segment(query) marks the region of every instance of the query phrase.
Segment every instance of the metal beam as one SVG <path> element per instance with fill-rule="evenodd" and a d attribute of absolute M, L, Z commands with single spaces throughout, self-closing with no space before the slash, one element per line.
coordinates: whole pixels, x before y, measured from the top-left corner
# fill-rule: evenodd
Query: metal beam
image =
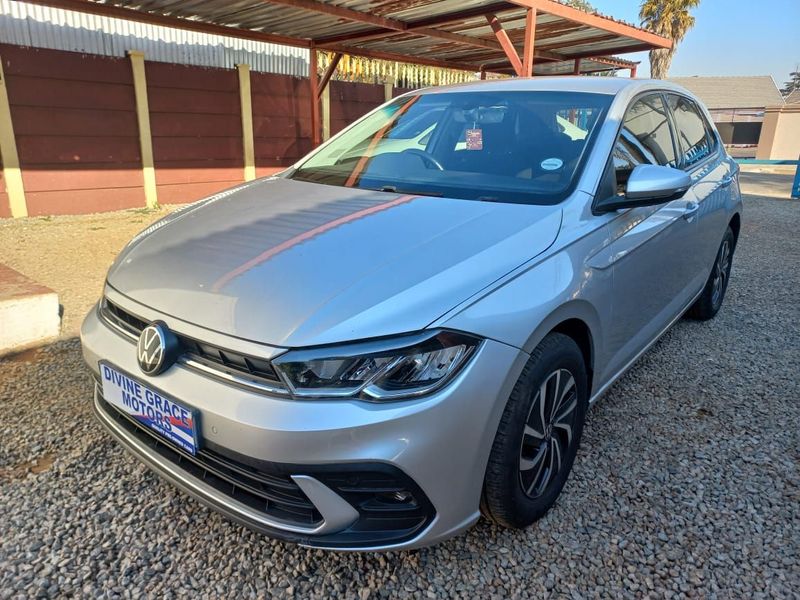
<path fill-rule="evenodd" d="M 560 3 L 553 0 L 508 0 L 514 4 L 527 8 L 534 8 L 541 12 L 560 17 L 564 19 L 640 41 L 648 45 L 648 48 L 656 47 L 661 48 L 672 48 L 673 42 L 669 39 L 637 27 L 595 14 L 589 13 Z"/>
<path fill-rule="evenodd" d="M 548 51 L 557 51 L 564 48 L 568 48 L 572 46 L 583 46 L 600 42 L 605 42 L 619 39 L 618 36 L 610 34 L 604 34 L 591 38 L 584 38 L 577 42 L 575 40 L 546 43 L 541 44 L 540 49 Z M 594 51 L 599 55 L 603 52 Z"/>
<path fill-rule="evenodd" d="M 331 61 L 323 75 L 319 83 L 319 86 L 317 92 L 318 98 L 322 96 L 343 55 L 337 51 L 334 55 Z"/>
<path fill-rule="evenodd" d="M 285 6 L 327 15 L 341 19 L 361 23 L 374 25 L 386 29 L 402 31 L 406 29 L 406 23 L 393 19 L 382 17 L 376 15 L 355 10 L 314 0 L 262 0 L 263 3 Z"/>
<path fill-rule="evenodd" d="M 552 52 L 543 53 L 539 51 L 534 46 L 534 57 L 537 62 L 558 62 L 566 60 L 571 60 L 571 58 L 564 55 Z M 495 63 L 501 58 L 505 57 L 504 51 L 500 57 L 495 54 L 487 53 L 471 54 L 469 59 L 471 62 L 478 63 L 483 65 Z"/>
<path fill-rule="evenodd" d="M 321 130 L 319 92 L 318 94 L 319 84 L 317 54 L 316 48 L 312 48 L 310 52 L 309 69 L 309 78 L 311 109 L 312 143 L 314 147 L 318 146 L 322 140 Z"/>
<path fill-rule="evenodd" d="M 313 0 L 262 0 L 263 2 L 291 7 L 327 15 L 359 23 L 374 25 L 388 32 L 410 33 L 408 23 L 398 20 L 375 15 Z M 479 47 L 500 50 L 499 46 L 492 41 L 429 28 L 424 26 L 416 26 L 413 31 L 414 34 Z M 354 41 L 358 34 L 354 34 L 350 37 L 345 35 L 315 40 L 314 45 L 323 49 L 328 44 Z"/>
<path fill-rule="evenodd" d="M 427 28 L 404 29 L 403 31 L 381 29 L 363 33 L 344 34 L 315 39 L 317 46 L 323 48 L 330 44 L 361 42 L 405 34 L 417 35 L 454 42 L 469 46 L 496 50 L 500 51 L 501 47 L 497 42 L 477 37 L 463 35 L 450 32 Z"/>
<path fill-rule="evenodd" d="M 506 2 L 501 2 L 488 5 L 419 20 L 407 23 L 403 31 L 409 33 L 422 31 L 421 35 L 429 35 L 430 27 L 445 25 L 468 19 L 510 10 L 516 10 L 516 7 Z M 388 35 L 398 35 L 391 33 L 385 28 L 374 28 L 364 31 L 327 37 L 316 40 L 319 46 L 331 43 L 335 44 L 343 42 L 361 42 L 384 37 Z M 483 47 L 501 49 L 495 42 L 482 38 L 438 30 L 434 30 L 438 35 L 445 34 L 458 35 L 462 43 Z"/>
<path fill-rule="evenodd" d="M 577 58 L 574 62 L 573 74 L 576 75 L 580 75 L 581 71 L 581 59 Z"/>
<path fill-rule="evenodd" d="M 508 36 L 507 32 L 503 28 L 501 23 L 496 15 L 486 15 L 487 20 L 515 71 L 518 76 L 523 76 L 523 66 L 516 49 Z"/>
<path fill-rule="evenodd" d="M 648 44 L 640 44 L 632 46 L 621 46 L 609 48 L 605 48 L 601 50 L 588 51 L 572 54 L 565 55 L 565 59 L 586 58 L 590 58 L 598 55 L 598 52 L 604 56 L 650 50 L 652 46 Z"/>
<path fill-rule="evenodd" d="M 589 59 L 599 63 L 608 65 L 623 69 L 629 69 L 638 64 L 638 62 L 628 61 L 607 56 L 596 56 Z"/>
<path fill-rule="evenodd" d="M 498 2 L 486 5 L 430 17 L 409 23 L 409 28 L 427 27 L 444 25 L 454 23 L 472 18 L 484 16 L 488 14 L 495 14 L 511 10 L 515 10 L 518 8 L 508 2 Z"/>
<path fill-rule="evenodd" d="M 526 14 L 523 59 L 523 75 L 530 78 L 533 74 L 534 48 L 536 29 L 536 22 L 537 12 L 535 8 L 527 10 Z"/>

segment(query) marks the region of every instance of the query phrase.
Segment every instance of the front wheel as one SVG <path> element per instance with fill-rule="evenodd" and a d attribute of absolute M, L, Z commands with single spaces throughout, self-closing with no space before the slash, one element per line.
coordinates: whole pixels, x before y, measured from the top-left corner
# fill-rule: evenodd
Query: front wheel
<path fill-rule="evenodd" d="M 732 230 L 728 227 L 720 245 L 711 273 L 701 294 L 692 306 L 687 312 L 688 317 L 699 320 L 708 320 L 714 317 L 721 308 L 727 288 L 729 282 L 735 245 L 735 237 Z"/>
<path fill-rule="evenodd" d="M 542 517 L 555 502 L 569 475 L 579 444 L 588 403 L 587 375 L 582 353 L 574 340 L 564 334 L 554 333 L 548 335 L 533 352 L 509 398 L 494 441 L 485 476 L 481 505 L 484 516 L 501 525 L 512 528 L 523 528 Z"/>

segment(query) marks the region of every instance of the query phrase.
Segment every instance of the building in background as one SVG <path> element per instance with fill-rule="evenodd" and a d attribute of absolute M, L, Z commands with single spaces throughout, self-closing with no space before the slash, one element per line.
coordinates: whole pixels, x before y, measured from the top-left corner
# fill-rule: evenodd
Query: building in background
<path fill-rule="evenodd" d="M 684 87 L 699 97 L 708 108 L 725 145 L 733 157 L 750 158 L 755 157 L 767 107 L 783 106 L 785 101 L 771 76 L 700 77 L 670 77 L 668 80 Z"/>

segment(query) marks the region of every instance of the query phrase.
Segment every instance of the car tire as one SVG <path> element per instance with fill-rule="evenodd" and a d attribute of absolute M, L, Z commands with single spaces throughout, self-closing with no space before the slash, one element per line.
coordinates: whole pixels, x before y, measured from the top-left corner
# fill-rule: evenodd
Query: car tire
<path fill-rule="evenodd" d="M 733 232 L 729 226 L 726 231 L 721 242 L 712 270 L 701 294 L 687 312 L 689 318 L 697 320 L 708 320 L 714 317 L 721 308 L 729 282 L 736 241 Z"/>
<path fill-rule="evenodd" d="M 511 528 L 524 528 L 541 518 L 556 501 L 570 473 L 580 441 L 588 403 L 587 374 L 582 352 L 573 339 L 561 333 L 550 333 L 533 351 L 510 395 L 494 440 L 485 476 L 481 501 L 481 510 L 484 516 L 497 524 Z"/>

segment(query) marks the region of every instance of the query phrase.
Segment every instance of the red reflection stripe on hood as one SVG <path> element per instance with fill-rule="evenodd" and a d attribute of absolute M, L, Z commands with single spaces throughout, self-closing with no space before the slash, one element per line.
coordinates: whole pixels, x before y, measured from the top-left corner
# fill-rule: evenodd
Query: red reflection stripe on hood
<path fill-rule="evenodd" d="M 265 251 L 225 274 L 212 285 L 212 292 L 218 292 L 234 279 L 260 264 L 269 260 L 275 256 L 299 244 L 337 227 L 353 221 L 391 208 L 408 202 L 418 196 L 412 195 L 403 195 L 391 201 L 360 210 L 323 224 L 293 237 Z"/>

